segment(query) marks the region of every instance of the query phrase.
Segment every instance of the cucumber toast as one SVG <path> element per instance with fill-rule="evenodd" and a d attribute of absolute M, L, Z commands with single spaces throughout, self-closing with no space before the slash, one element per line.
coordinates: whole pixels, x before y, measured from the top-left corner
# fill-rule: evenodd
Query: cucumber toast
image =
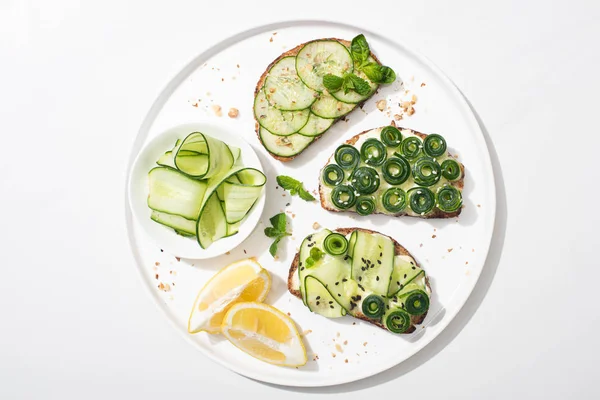
<path fill-rule="evenodd" d="M 271 156 L 281 161 L 290 161 L 321 137 L 333 124 L 370 98 L 377 90 L 379 85 L 393 82 L 396 77 L 394 71 L 380 63 L 376 56 L 371 52 L 364 36 L 360 34 L 351 41 L 333 38 L 320 39 L 304 43 L 282 54 L 269 65 L 258 81 L 255 89 L 254 108 L 254 115 L 256 122 L 256 132 L 261 143 Z"/>
<path fill-rule="evenodd" d="M 376 128 L 359 133 L 338 147 L 321 171 L 319 188 L 321 207 L 331 211 L 349 211 L 364 215 L 378 213 L 393 216 L 401 216 L 405 215 L 423 218 L 449 218 L 459 216 L 462 208 L 462 191 L 464 183 L 465 169 L 447 150 L 446 140 L 439 134 L 425 134 L 409 129 L 396 127 L 393 121 L 390 126 Z"/>
<path fill-rule="evenodd" d="M 407 250 L 394 239 L 377 232 L 360 228 L 342 228 L 332 231 L 327 229 L 311 234 L 305 238 L 290 267 L 288 279 L 288 291 L 301 300 L 313 312 L 328 318 L 337 318 L 348 314 L 394 333 L 411 333 L 416 329 L 415 325 L 422 323 L 427 315 L 432 292 L 427 275 Z"/>

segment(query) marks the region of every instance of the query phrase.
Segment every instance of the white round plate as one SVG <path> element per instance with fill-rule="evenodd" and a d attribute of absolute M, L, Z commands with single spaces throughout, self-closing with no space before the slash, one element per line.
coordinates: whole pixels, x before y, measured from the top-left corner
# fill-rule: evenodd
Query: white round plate
<path fill-rule="evenodd" d="M 180 236 L 171 229 L 155 222 L 150 219 L 151 211 L 147 205 L 148 189 L 148 172 L 157 166 L 156 161 L 162 154 L 171 149 L 177 139 L 183 139 L 192 132 L 200 132 L 241 149 L 240 162 L 247 167 L 252 167 L 262 171 L 260 160 L 253 149 L 241 136 L 234 133 L 223 124 L 209 123 L 197 123 L 180 124 L 161 133 L 148 142 L 136 157 L 129 175 L 128 192 L 129 203 L 138 224 L 142 227 L 148 236 L 165 251 L 180 258 L 197 259 L 205 259 L 222 255 L 238 246 L 252 233 L 259 220 L 265 204 L 265 196 L 264 191 L 242 223 L 237 234 L 217 241 L 206 249 L 202 249 L 195 238 L 188 238 Z"/>
<path fill-rule="evenodd" d="M 139 146 L 166 128 L 183 120 L 226 121 L 235 126 L 235 132 L 245 139 L 257 150 L 267 176 L 265 212 L 254 234 L 230 253 L 206 262 L 188 262 L 169 256 L 139 233 L 139 226 L 128 217 L 131 244 L 140 273 L 156 302 L 176 328 L 204 355 L 236 372 L 261 381 L 290 386 L 320 386 L 340 384 L 368 377 L 399 364 L 417 352 L 439 335 L 460 310 L 472 291 L 484 266 L 493 231 L 496 206 L 494 179 L 489 154 L 480 128 L 468 104 L 450 80 L 433 64 L 392 38 L 383 37 L 369 30 L 330 22 L 304 21 L 280 23 L 256 28 L 220 42 L 197 57 L 172 80 L 159 96 L 142 125 L 132 153 L 137 154 Z M 389 124 L 401 101 L 410 100 L 414 94 L 416 102 L 412 117 L 405 114 L 397 124 L 427 133 L 438 132 L 446 138 L 451 152 L 467 167 L 463 194 L 465 207 L 459 218 L 443 220 L 425 220 L 406 217 L 392 218 L 381 215 L 362 217 L 346 213 L 331 213 L 322 209 L 318 202 L 308 203 L 277 188 L 275 177 L 279 174 L 291 175 L 303 181 L 309 190 L 317 190 L 319 171 L 337 146 L 343 141 L 364 130 Z M 314 222 L 329 228 L 357 226 L 376 230 L 394 237 L 410 251 L 430 276 L 433 289 L 430 310 L 424 323 L 412 335 L 394 335 L 367 323 L 348 317 L 330 320 L 311 313 L 287 291 L 286 282 L 290 263 L 303 238 L 313 231 Z M 270 62 L 283 52 L 308 40 L 325 37 L 351 38 L 363 32 L 373 51 L 383 63 L 392 67 L 403 81 L 384 87 L 360 109 L 356 110 L 325 133 L 323 137 L 292 162 L 282 163 L 271 158 L 261 146 L 255 134 L 252 112 L 253 93 L 257 80 Z M 309 360 L 306 366 L 297 369 L 276 367 L 252 358 L 217 336 L 186 334 L 186 322 L 197 292 L 214 273 L 231 262 L 253 255 L 273 276 L 273 285 L 266 302 L 289 314 L 304 333 Z M 269 218 L 282 210 L 288 213 L 288 222 L 294 234 L 280 242 L 277 261 L 267 252 L 271 241 L 261 233 Z M 226 117 L 229 107 L 239 108 L 239 116 L 233 120 Z M 386 100 L 390 110 L 378 111 L 376 102 Z M 223 117 L 216 116 L 213 106 L 223 107 Z"/>

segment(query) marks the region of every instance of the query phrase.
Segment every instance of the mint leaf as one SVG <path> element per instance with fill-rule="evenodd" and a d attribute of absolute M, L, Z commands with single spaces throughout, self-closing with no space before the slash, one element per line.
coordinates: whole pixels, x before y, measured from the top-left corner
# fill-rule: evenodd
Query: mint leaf
<path fill-rule="evenodd" d="M 370 54 L 370 49 L 365 37 L 362 33 L 354 38 L 351 43 L 350 50 L 352 58 L 356 64 L 358 64 L 359 68 L 366 62 Z"/>
<path fill-rule="evenodd" d="M 394 71 L 390 67 L 380 65 L 376 63 L 367 63 L 362 69 L 366 76 L 373 82 L 379 84 L 387 83 L 391 83 L 395 81 L 396 75 Z"/>
<path fill-rule="evenodd" d="M 268 227 L 264 229 L 264 231 L 265 235 L 270 238 L 277 238 L 282 236 L 282 232 L 279 230 L 275 228 L 271 227 Z"/>
<path fill-rule="evenodd" d="M 299 185 L 301 185 L 301 182 L 291 177 L 283 175 L 279 175 L 276 179 L 277 183 L 284 189 L 286 190 L 290 190 L 294 189 Z"/>
<path fill-rule="evenodd" d="M 289 191 L 292 196 L 297 195 L 302 199 L 306 201 L 314 201 L 315 199 L 309 192 L 304 189 L 303 183 L 291 177 L 283 175 L 279 175 L 276 179 L 279 185 L 284 189 Z"/>
<path fill-rule="evenodd" d="M 284 233 L 286 232 L 286 217 L 285 213 L 280 213 L 270 218 L 270 221 L 273 227 L 279 231 L 279 232 Z"/>
<path fill-rule="evenodd" d="M 349 78 L 353 85 L 354 89 L 359 95 L 364 96 L 368 95 L 369 94 L 371 90 L 369 85 L 368 82 L 354 74 L 349 74 Z"/>
<path fill-rule="evenodd" d="M 314 201 L 315 199 L 312 194 L 307 191 L 303 188 L 300 188 L 299 193 L 299 197 L 304 200 L 307 201 Z"/>
<path fill-rule="evenodd" d="M 281 237 L 279 237 L 275 239 L 275 240 L 271 245 L 269 248 L 269 251 L 272 256 L 275 257 L 277 252 L 279 242 L 281 239 Z"/>
<path fill-rule="evenodd" d="M 323 84 L 327 90 L 331 93 L 338 91 L 342 87 L 344 80 L 344 79 L 335 75 L 331 74 L 326 74 L 323 78 Z"/>

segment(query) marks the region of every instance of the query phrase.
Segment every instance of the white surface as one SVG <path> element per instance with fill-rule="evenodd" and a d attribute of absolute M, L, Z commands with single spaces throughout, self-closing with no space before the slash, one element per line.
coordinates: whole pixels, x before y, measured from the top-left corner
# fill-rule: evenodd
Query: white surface
<path fill-rule="evenodd" d="M 163 129 L 181 120 L 222 121 L 222 117 L 215 116 L 210 104 L 234 104 L 241 113 L 229 126 L 231 133 L 255 145 L 266 167 L 268 197 L 261 222 L 254 235 L 229 254 L 206 261 L 181 260 L 171 266 L 173 258 L 160 243 L 149 243 L 139 232 L 139 223 L 128 223 L 133 251 L 141 274 L 154 299 L 177 329 L 203 353 L 238 373 L 259 380 L 288 386 L 321 386 L 352 382 L 390 368 L 405 360 L 428 344 L 451 322 L 471 293 L 483 268 L 494 226 L 495 206 L 495 188 L 492 167 L 482 132 L 470 108 L 456 88 L 432 65 L 401 44 L 382 37 L 371 31 L 340 24 L 320 22 L 296 22 L 281 26 L 262 26 L 220 43 L 200 54 L 162 92 L 142 125 L 133 153 L 137 153 L 137 143 L 153 140 Z M 398 103 L 416 95 L 415 116 L 401 121 L 402 126 L 425 132 L 443 133 L 452 154 L 460 154 L 460 159 L 467 167 L 463 197 L 465 207 L 459 219 L 423 221 L 411 218 L 392 219 L 381 214 L 363 218 L 346 213 L 333 213 L 322 210 L 316 202 L 308 203 L 277 190 L 276 175 L 287 174 L 301 178 L 309 190 L 317 188 L 321 169 L 338 146 L 345 140 L 365 130 L 389 124 L 392 117 L 377 110 L 375 104 L 385 98 L 395 114 Z M 395 238 L 412 253 L 430 276 L 433 289 L 432 302 L 426 319 L 413 335 L 399 337 L 349 317 L 338 320 L 327 320 L 311 313 L 285 289 L 289 266 L 304 237 L 314 232 L 312 226 L 315 221 L 327 228 L 360 226 L 387 234 Z M 257 81 L 268 64 L 283 51 L 315 38 L 316 31 L 320 37 L 352 38 L 362 31 L 379 58 L 396 69 L 399 79 L 393 84 L 382 87 L 374 97 L 326 132 L 321 139 L 291 162 L 284 164 L 273 159 L 259 143 L 253 128 L 252 97 Z M 186 330 L 190 309 L 198 291 L 216 271 L 236 260 L 254 256 L 270 273 L 275 281 L 266 302 L 291 315 L 302 331 L 312 331 L 304 338 L 310 362 L 300 369 L 274 367 L 247 356 L 222 338 L 204 334 L 190 336 Z M 284 209 L 288 216 L 288 226 L 293 235 L 280 243 L 277 262 L 267 251 L 272 241 L 261 232 L 269 223 L 269 218 Z M 144 184 L 146 171 L 161 152 L 156 152 L 132 180 Z M 159 282 L 166 280 L 174 289 L 166 292 L 158 290 Z M 141 209 L 147 210 L 144 195 L 139 196 Z M 145 214 L 141 222 L 156 227 Z M 340 354 L 335 345 L 342 346 L 344 354 Z M 198 93 L 198 87 L 211 94 Z M 230 82 L 221 81 L 224 75 Z"/>
<path fill-rule="evenodd" d="M 249 397 L 300 399 L 307 392 L 354 399 L 388 395 L 402 385 L 403 395 L 424 398 L 597 398 L 600 394 L 596 378 L 600 321 L 593 284 L 600 280 L 597 256 L 599 215 L 594 208 L 599 192 L 596 184 L 598 137 L 596 99 L 599 89 L 597 39 L 600 7 L 596 2 L 505 1 L 496 3 L 471 1 L 379 2 L 380 16 L 319 1 L 298 11 L 294 18 L 328 16 L 365 25 L 374 21 L 382 32 L 395 35 L 430 58 L 455 81 L 481 117 L 493 157 L 499 191 L 496 235 L 483 276 L 466 306 L 443 334 L 404 364 L 364 381 L 335 388 L 292 391 L 251 381 L 226 370 L 192 350 L 166 322 L 145 295 L 129 252 L 123 219 L 125 167 L 129 149 L 141 121 L 163 85 L 193 57 L 219 39 L 255 24 L 272 22 L 278 14 L 288 19 L 289 10 L 277 8 L 246 18 L 261 2 L 243 9 L 230 2 L 147 3 L 106 1 L 99 3 L 69 1 L 43 2 L 1 2 L 0 7 L 0 110 L 0 134 L 10 150 L 1 158 L 0 203 L 3 211 L 0 252 L 2 268 L 0 351 L 0 398 L 156 398 L 245 394 Z M 544 202 L 539 198 L 557 187 L 556 180 L 568 182 L 575 188 L 586 187 L 590 206 L 561 215 L 552 215 L 566 209 L 555 202 Z M 566 133 L 584 141 L 563 165 L 577 165 L 577 170 L 552 168 L 557 156 L 564 153 Z M 29 140 L 26 163 L 17 146 L 19 140 Z M 561 198 L 574 199 L 572 191 L 564 190 Z M 556 294 L 574 292 L 573 300 Z M 540 150 L 529 155 L 530 145 Z"/>
<path fill-rule="evenodd" d="M 241 150 L 239 161 L 235 161 L 245 167 L 254 168 L 264 173 L 259 159 L 252 147 L 225 122 L 213 118 L 210 122 L 181 123 L 175 124 L 168 129 L 155 132 L 155 136 L 142 148 L 137 147 L 133 150 L 130 159 L 132 163 L 127 185 L 128 204 L 136 220 L 136 226 L 141 227 L 154 244 L 172 255 L 182 258 L 206 259 L 222 255 L 239 245 L 252 233 L 258 223 L 265 204 L 265 192 L 264 188 L 256 202 L 243 221 L 237 234 L 217 241 L 206 249 L 199 246 L 196 238 L 188 238 L 178 235 L 174 231 L 155 222 L 150 219 L 151 211 L 147 204 L 148 194 L 148 171 L 157 166 L 156 161 L 163 154 L 172 148 L 174 143 L 179 139 L 184 140 L 191 132 L 201 132 L 207 135 L 218 139 Z"/>

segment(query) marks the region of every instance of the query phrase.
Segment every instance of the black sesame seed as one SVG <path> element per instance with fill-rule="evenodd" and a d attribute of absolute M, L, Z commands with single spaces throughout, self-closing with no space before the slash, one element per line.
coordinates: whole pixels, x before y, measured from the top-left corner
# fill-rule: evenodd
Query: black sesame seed
<path fill-rule="evenodd" d="M 416 270 L 416 267 L 414 266 L 411 268 L 414 270 Z"/>
<path fill-rule="evenodd" d="M 333 304 L 333 301 L 329 301 L 329 304 Z"/>
<path fill-rule="evenodd" d="M 303 264 L 301 260 L 299 263 L 299 266 L 302 266 Z"/>
<path fill-rule="evenodd" d="M 391 300 L 396 303 L 398 302 L 398 299 L 395 297 Z"/>
<path fill-rule="evenodd" d="M 306 246 L 308 247 L 312 247 L 315 243 L 310 243 Z"/>
<path fill-rule="evenodd" d="M 306 267 L 301 267 L 300 271 L 301 270 L 302 272 L 305 268 Z"/>
<path fill-rule="evenodd" d="M 316 303 L 317 307 L 320 303 L 318 300 Z"/>
<path fill-rule="evenodd" d="M 329 308 L 334 309 L 334 306 L 332 305 L 329 306 L 331 307 Z"/>
<path fill-rule="evenodd" d="M 286 203 L 286 207 L 289 207 L 290 205 L 290 203 Z"/>
<path fill-rule="evenodd" d="M 309 235 L 307 238 L 309 242 L 312 240 L 312 235 Z"/>
<path fill-rule="evenodd" d="M 381 264 L 383 263 L 379 260 L 377 260 L 378 264 L 382 265 Z"/>
<path fill-rule="evenodd" d="M 362 285 L 358 284 L 358 287 L 363 291 L 365 291 L 364 287 Z"/>
<path fill-rule="evenodd" d="M 408 278 L 407 277 L 407 274 L 404 274 L 404 279 Z"/>
<path fill-rule="evenodd" d="M 320 298 L 320 296 L 317 296 L 316 299 L 319 300 Z"/>
<path fill-rule="evenodd" d="M 400 286 L 400 282 L 398 281 L 395 283 L 399 286 Z"/>
<path fill-rule="evenodd" d="M 359 295 L 356 296 L 357 301 L 361 300 L 363 298 Z"/>
<path fill-rule="evenodd" d="M 337 297 L 341 297 L 341 294 L 340 293 L 336 294 L 339 296 Z"/>
<path fill-rule="evenodd" d="M 376 281 L 379 281 L 379 276 L 376 276 Z"/>
<path fill-rule="evenodd" d="M 358 277 L 359 281 L 362 281 L 362 276 L 360 276 Z"/>
<path fill-rule="evenodd" d="M 366 260 L 363 258 L 361 258 L 361 261 L 364 263 L 366 263 Z"/>
<path fill-rule="evenodd" d="M 336 287 L 339 283 L 340 282 L 335 282 Z"/>
<path fill-rule="evenodd" d="M 390 308 L 389 305 L 386 305 L 387 310 L 391 309 Z"/>
<path fill-rule="evenodd" d="M 410 263 L 411 265 L 415 265 L 414 264 L 411 260 Z"/>
<path fill-rule="evenodd" d="M 351 310 L 355 308 L 357 306 L 354 302 L 350 302 L 350 308 Z"/>
<path fill-rule="evenodd" d="M 344 257 L 344 261 L 347 261 L 349 258 L 349 256 L 347 255 L 345 256 Z"/>
<path fill-rule="evenodd" d="M 347 278 L 343 278 L 342 281 L 343 282 L 347 282 Z"/>
<path fill-rule="evenodd" d="M 380 252 L 380 256 L 381 258 L 383 254 L 381 253 L 383 252 Z"/>

